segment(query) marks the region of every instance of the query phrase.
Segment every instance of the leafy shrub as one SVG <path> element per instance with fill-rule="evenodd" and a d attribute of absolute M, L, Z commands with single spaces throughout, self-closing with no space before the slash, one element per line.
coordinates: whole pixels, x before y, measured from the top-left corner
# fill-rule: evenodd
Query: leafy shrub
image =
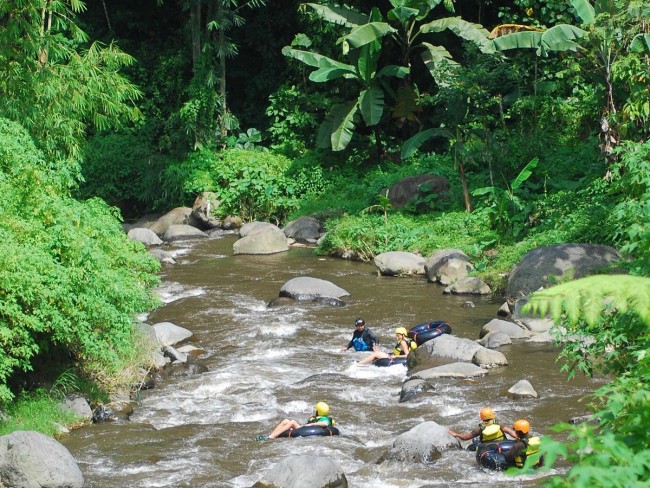
<path fill-rule="evenodd" d="M 140 211 L 150 208 L 160 196 L 160 183 L 157 177 L 167 164 L 166 158 L 155 151 L 151 143 L 152 139 L 147 132 L 124 131 L 124 132 L 97 135 L 89 140 L 84 149 L 85 156 L 82 165 L 83 181 L 80 185 L 78 194 L 81 198 L 100 197 L 112 205 L 120 206 L 123 210 Z"/>
<path fill-rule="evenodd" d="M 160 265 L 145 250 L 142 245 L 128 239 L 120 227 L 114 210 L 98 199 L 81 202 L 70 198 L 22 128 L 16 124 L 0 118 L 0 297 L 0 341 L 0 401 L 8 401 L 13 395 L 6 383 L 15 372 L 31 370 L 34 358 L 52 348 L 63 347 L 78 362 L 88 375 L 95 378 L 100 372 L 108 377 L 124 365 L 124 359 L 133 352 L 133 322 L 135 314 L 152 308 L 157 302 L 148 289 L 159 281 L 155 274 Z"/>

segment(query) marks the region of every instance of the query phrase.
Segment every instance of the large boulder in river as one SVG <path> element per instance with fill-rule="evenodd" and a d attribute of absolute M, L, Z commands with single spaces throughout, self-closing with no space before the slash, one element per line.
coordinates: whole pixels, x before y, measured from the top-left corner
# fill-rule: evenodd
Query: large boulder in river
<path fill-rule="evenodd" d="M 187 239 L 208 238 L 208 235 L 199 229 L 193 226 L 185 224 L 174 224 L 169 226 L 168 226 L 163 235 L 164 240 L 169 242 Z"/>
<path fill-rule="evenodd" d="M 458 440 L 448 433 L 448 429 L 432 421 L 428 421 L 417 425 L 410 430 L 398 436 L 393 443 L 390 450 L 382 457 L 382 461 L 387 460 L 402 462 L 421 463 L 429 463 L 438 459 L 441 457 L 441 451 L 449 448 L 458 446 Z"/>
<path fill-rule="evenodd" d="M 410 252 L 394 251 L 378 254 L 374 259 L 374 263 L 382 275 L 389 276 L 400 276 L 423 275 L 425 260 L 420 256 Z"/>
<path fill-rule="evenodd" d="M 239 228 L 239 233 L 242 238 L 247 236 L 252 233 L 259 231 L 263 229 L 277 227 L 277 226 L 273 224 L 268 222 L 258 221 L 252 221 L 244 224 Z"/>
<path fill-rule="evenodd" d="M 312 244 L 316 244 L 322 233 L 322 223 L 313 217 L 303 216 L 286 224 L 283 230 L 286 236 L 293 239 L 298 242 Z"/>
<path fill-rule="evenodd" d="M 444 285 L 448 285 L 460 279 L 468 276 L 468 272 L 474 269 L 470 262 L 470 258 L 461 250 L 457 249 L 444 249 L 436 252 L 429 257 L 425 263 L 425 273 L 429 282 L 438 282 Z"/>
<path fill-rule="evenodd" d="M 477 277 L 466 276 L 455 281 L 443 290 L 443 294 L 461 294 L 484 295 L 491 294 L 491 290 L 487 284 Z"/>
<path fill-rule="evenodd" d="M 347 488 L 348 484 L 346 476 L 339 464 L 332 459 L 320 456 L 308 455 L 299 456 L 294 455 L 285 458 L 273 465 L 252 488 Z"/>
<path fill-rule="evenodd" d="M 621 259 L 620 255 L 617 250 L 610 246 L 593 244 L 578 244 L 569 243 L 558 245 L 536 248 L 526 254 L 510 273 L 506 291 L 506 297 L 516 298 L 527 295 L 539 289 L 544 288 L 568 279 L 575 279 L 596 273 L 611 263 Z"/>
<path fill-rule="evenodd" d="M 171 210 L 153 222 L 147 225 L 147 227 L 159 236 L 163 236 L 170 225 L 188 224 L 190 222 L 192 209 L 188 207 L 178 207 Z"/>
<path fill-rule="evenodd" d="M 15 488 L 80 488 L 84 486 L 84 477 L 77 463 L 68 450 L 54 439 L 34 431 L 16 431 L 8 435 L 0 436 L 0 485 Z"/>
<path fill-rule="evenodd" d="M 328 281 L 311 277 L 297 277 L 286 282 L 282 287 L 279 293 L 279 297 L 288 297 L 298 301 L 311 301 L 320 297 L 328 297 L 339 298 L 350 295 L 347 291 Z"/>
<path fill-rule="evenodd" d="M 388 192 L 388 198 L 392 207 L 399 209 L 410 203 L 416 204 L 424 199 L 431 198 L 441 198 L 449 191 L 449 181 L 444 177 L 431 174 L 420 174 L 422 175 L 411 176 L 407 177 L 391 186 Z"/>
<path fill-rule="evenodd" d="M 244 237 L 236 241 L 233 245 L 233 253 L 236 255 L 246 254 L 257 255 L 262 255 L 271 254 L 288 251 L 289 247 L 284 232 L 275 225 L 270 224 L 263 226 L 253 230 Z"/>
<path fill-rule="evenodd" d="M 131 228 L 128 232 L 127 237 L 132 240 L 138 241 L 142 243 L 146 246 L 153 246 L 162 244 L 163 242 L 158 236 L 157 234 L 150 229 L 146 228 Z"/>
<path fill-rule="evenodd" d="M 192 332 L 182 327 L 180 327 L 170 322 L 160 322 L 152 326 L 159 343 L 162 347 L 176 344 L 192 336 Z"/>

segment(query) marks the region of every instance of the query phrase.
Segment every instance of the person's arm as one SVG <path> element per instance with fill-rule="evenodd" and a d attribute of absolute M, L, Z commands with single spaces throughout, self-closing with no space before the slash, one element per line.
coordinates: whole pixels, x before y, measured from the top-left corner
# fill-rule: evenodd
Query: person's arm
<path fill-rule="evenodd" d="M 373 332 L 371 330 L 367 329 L 367 336 L 369 340 L 370 344 L 369 344 L 372 349 L 374 345 L 379 345 L 379 342 L 377 338 Z"/>
<path fill-rule="evenodd" d="M 512 464 L 517 456 L 521 454 L 521 452 L 526 450 L 526 446 L 524 442 L 519 440 L 514 443 L 512 448 L 504 452 L 503 455 L 506 461 Z"/>
<path fill-rule="evenodd" d="M 452 436 L 461 440 L 469 440 L 476 436 L 474 432 L 474 431 L 466 433 L 461 434 L 449 429 L 448 432 Z"/>
<path fill-rule="evenodd" d="M 511 428 L 507 426 L 503 425 L 500 425 L 500 427 L 503 433 L 508 435 L 515 440 L 518 439 L 516 432 Z"/>
<path fill-rule="evenodd" d="M 349 341 L 347 345 L 342 347 L 341 349 L 342 351 L 346 351 L 350 349 L 353 346 L 354 342 L 354 333 L 353 336 L 351 340 Z"/>

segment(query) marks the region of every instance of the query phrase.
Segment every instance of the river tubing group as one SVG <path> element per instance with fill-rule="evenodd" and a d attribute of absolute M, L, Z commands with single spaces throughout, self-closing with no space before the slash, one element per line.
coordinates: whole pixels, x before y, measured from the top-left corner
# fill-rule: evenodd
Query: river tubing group
<path fill-rule="evenodd" d="M 512 467 L 523 468 L 530 457 L 529 465 L 536 467 L 541 465 L 540 437 L 530 435 L 530 423 L 524 419 L 519 419 L 510 427 L 497 422 L 493 409 L 485 406 L 480 412 L 481 422 L 468 433 L 457 433 L 449 428 L 448 433 L 456 439 L 473 441 L 466 449 L 476 451 L 476 461 L 478 465 L 489 470 L 502 471 Z M 356 329 L 352 338 L 341 350 L 372 351 L 370 355 L 357 363 L 361 365 L 370 364 L 383 367 L 399 364 L 406 365 L 409 353 L 426 342 L 445 334 L 451 334 L 452 327 L 445 321 L 435 321 L 418 324 L 407 331 L 403 326 L 395 329 L 396 342 L 392 351 L 388 353 L 381 350 L 377 338 L 367 327 L 364 318 L 356 318 L 355 323 Z M 303 426 L 295 420 L 285 419 L 278 423 L 270 434 L 257 436 L 256 440 L 261 441 L 278 438 L 287 438 L 340 435 L 333 418 L 329 416 L 330 409 L 328 404 L 322 401 L 315 404 L 315 412 Z"/>

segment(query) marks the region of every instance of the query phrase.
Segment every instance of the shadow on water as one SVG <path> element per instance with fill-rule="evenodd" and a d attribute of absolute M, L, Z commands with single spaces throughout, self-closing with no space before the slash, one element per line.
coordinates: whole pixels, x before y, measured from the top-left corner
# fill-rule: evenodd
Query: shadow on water
<path fill-rule="evenodd" d="M 476 425 L 480 408 L 491 404 L 502 422 L 510 423 L 520 417 L 530 418 L 536 433 L 549 433 L 550 426 L 586 412 L 583 397 L 595 388 L 596 382 L 580 378 L 567 382 L 556 361 L 558 351 L 555 346 L 518 342 L 501 349 L 511 363 L 478 380 L 441 380 L 434 390 L 409 402 L 399 404 L 399 395 L 407 370 L 401 365 L 383 368 L 355 364 L 365 353 L 341 352 L 339 348 L 350 340 L 354 319 L 361 315 L 385 346 L 392 346 L 394 328 L 437 320 L 449 321 L 455 335 L 476 340 L 483 324 L 496 317 L 500 299 L 471 297 L 474 308 L 462 307 L 469 297 L 442 295 L 443 288 L 420 278 L 378 277 L 374 265 L 317 256 L 305 248 L 269 256 L 232 256 L 233 237 L 183 244 L 173 248 L 178 264 L 164 268 L 159 293 L 166 304 L 147 317 L 150 324 L 168 320 L 195 333 L 190 342 L 208 351 L 200 360 L 210 371 L 200 376 L 173 379 L 143 394 L 130 423 L 100 424 L 73 431 L 63 442 L 77 459 L 86 479 L 86 487 L 250 487 L 260 478 L 260 474 L 285 455 L 314 454 L 334 458 L 345 471 L 350 487 L 419 487 L 481 484 L 490 487 L 537 486 L 545 474 L 513 478 L 501 473 L 486 473 L 477 467 L 472 452 L 451 450 L 431 464 L 379 463 L 397 435 L 422 422 L 432 420 L 461 432 Z M 312 303 L 298 303 L 276 308 L 265 307 L 288 279 L 306 275 L 331 281 L 349 292 L 344 308 Z M 342 436 L 330 438 L 283 439 L 261 443 L 254 442 L 255 435 L 269 432 L 281 418 L 291 418 L 305 422 L 320 399 L 329 402 Z M 511 400 L 504 392 L 520 379 L 528 379 L 540 394 L 540 399 Z"/>

